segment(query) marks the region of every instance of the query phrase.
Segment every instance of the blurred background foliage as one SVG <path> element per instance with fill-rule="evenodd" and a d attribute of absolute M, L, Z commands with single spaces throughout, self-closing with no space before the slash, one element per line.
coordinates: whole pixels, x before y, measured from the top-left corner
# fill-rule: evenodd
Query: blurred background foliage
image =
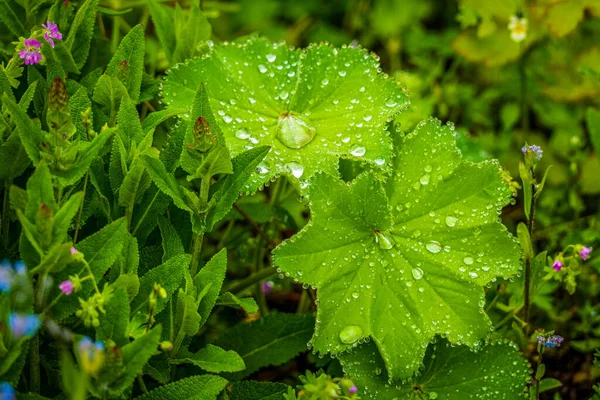
<path fill-rule="evenodd" d="M 393 122 L 397 130 L 409 130 L 428 115 L 455 123 L 463 156 L 474 161 L 496 157 L 514 178 L 519 176 L 518 166 L 523 143 L 540 145 L 544 151 L 539 172 L 551 166 L 544 191 L 538 202 L 533 239 L 538 252 L 545 250 L 550 258 L 570 244 L 578 243 L 600 248 L 600 147 L 600 129 L 589 126 L 594 110 L 600 109 L 600 0 L 262 0 L 204 1 L 200 4 L 212 27 L 212 41 L 232 41 L 242 36 L 257 34 L 301 48 L 313 42 L 328 42 L 337 46 L 354 44 L 367 48 L 380 56 L 382 69 L 405 85 L 410 93 L 412 105 Z M 534 295 L 533 326 L 554 330 L 566 338 L 564 345 L 546 357 L 547 376 L 559 379 L 564 385 L 542 398 L 582 399 L 592 396 L 592 386 L 600 374 L 600 368 L 594 366 L 593 350 L 600 347 L 599 284 L 600 258 L 595 250 L 576 276 L 577 291 L 569 293 L 561 282 L 550 280 Z M 250 230 L 237 227 L 232 223 L 248 217 L 265 228 L 275 241 L 290 235 L 306 222 L 309 214 L 293 193 L 276 208 L 265 207 L 266 191 L 239 201 L 237 209 L 210 240 L 213 246 L 235 249 L 240 265 L 251 263 L 257 238 L 249 236 Z M 159 79 L 170 65 L 157 37 L 146 0 L 101 0 L 96 34 L 88 66 L 108 62 L 120 39 L 138 22 L 144 24 L 147 41 L 146 72 Z M 301 289 L 279 281 L 268 296 L 269 306 L 287 311 L 295 311 L 288 301 L 299 302 Z M 524 220 L 521 192 L 513 204 L 506 208 L 502 219 L 509 229 L 515 233 L 517 223 Z M 492 298 L 496 291 L 490 290 L 489 302 L 512 304 L 520 302 L 516 284 L 498 282 L 500 300 Z M 511 330 L 510 321 L 503 323 L 505 312 L 495 307 L 488 310 L 497 327 L 523 347 L 526 341 Z M 158 84 L 146 79 L 145 102 L 142 114 L 161 107 Z M 527 19 L 525 40 L 515 42 L 508 27 L 512 17 Z M 187 11 L 191 1 L 162 1 L 164 5 Z M 10 43 L 15 37 L 0 24 L 0 43 Z M 13 47 L 0 48 L 0 60 L 7 61 L 13 54 Z M 142 264 L 154 256 L 149 248 L 142 255 Z M 52 1 L 40 0 L 40 7 L 50 7 Z M 270 370 L 268 379 L 275 379 L 278 374 Z M 81 2 L 65 0 L 76 5 Z"/>

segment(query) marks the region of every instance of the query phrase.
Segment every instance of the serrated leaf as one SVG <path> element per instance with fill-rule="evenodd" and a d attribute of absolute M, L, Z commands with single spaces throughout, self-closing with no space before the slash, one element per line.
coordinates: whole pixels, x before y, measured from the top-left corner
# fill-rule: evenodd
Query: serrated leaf
<path fill-rule="evenodd" d="M 130 343 L 126 335 L 126 330 L 129 323 L 129 301 L 127 293 L 124 288 L 119 288 L 110 296 L 104 307 L 106 313 L 99 315 L 100 325 L 96 329 L 96 339 L 104 341 L 109 339 L 113 341 L 119 346 L 123 346 Z"/>
<path fill-rule="evenodd" d="M 288 314 L 272 313 L 263 318 L 245 324 L 241 324 L 228 330 L 219 338 L 215 344 L 227 350 L 233 350 L 241 356 L 246 366 L 244 371 L 230 375 L 233 380 L 240 380 L 265 366 L 274 365 L 279 365 L 286 362 L 307 349 L 306 344 L 314 330 L 314 316 L 306 314 Z"/>
<path fill-rule="evenodd" d="M 216 396 L 226 387 L 227 380 L 218 376 L 210 375 L 203 375 L 199 376 L 195 376 L 179 380 L 153 390 L 146 394 L 135 398 L 135 400 L 162 400 L 166 399 L 173 400 L 216 400 Z"/>
<path fill-rule="evenodd" d="M 227 249 L 223 248 L 201 269 L 193 279 L 194 285 L 199 293 L 203 292 L 208 288 L 199 305 L 198 310 L 201 317 L 200 327 L 205 324 L 214 306 L 220 292 L 225 276 L 227 268 Z"/>
<path fill-rule="evenodd" d="M 18 17 L 13 10 L 6 0 L 0 0 L 0 19 L 5 26 L 10 30 L 15 37 L 19 37 L 23 35 L 25 31 L 25 29 L 21 21 L 21 18 Z"/>
<path fill-rule="evenodd" d="M 98 80 L 95 87 L 92 99 L 97 103 L 104 106 L 108 115 L 109 115 L 111 124 L 113 123 L 119 109 L 121 101 L 128 91 L 120 80 L 104 73 Z"/>
<path fill-rule="evenodd" d="M 172 56 L 175 49 L 176 43 L 175 31 L 173 28 L 173 8 L 161 5 L 157 0 L 149 0 L 149 7 L 153 22 L 156 29 L 156 33 L 165 52 L 166 56 L 170 63 L 173 63 Z"/>
<path fill-rule="evenodd" d="M 141 143 L 145 136 L 134 101 L 128 96 L 125 95 L 121 103 L 117 117 L 118 129 L 117 133 L 121 137 L 128 152 L 132 149 L 132 143 L 137 145 Z"/>
<path fill-rule="evenodd" d="M 472 352 L 467 346 L 453 346 L 444 341 L 429 346 L 422 373 L 405 383 L 389 382 L 386 367 L 375 343 L 371 342 L 360 346 L 349 353 L 344 354 L 340 359 L 347 374 L 359 388 L 361 396 L 373 400 L 388 400 L 392 398 L 399 400 L 412 400 L 427 399 L 462 400 L 468 398 L 503 400 L 521 399 L 529 376 L 529 366 L 514 344 L 506 342 L 500 342 L 489 344 L 476 352 Z"/>
<path fill-rule="evenodd" d="M 258 306 L 254 298 L 239 298 L 233 294 L 229 292 L 225 292 L 218 297 L 216 305 L 233 307 L 236 308 L 241 308 L 247 313 L 254 313 L 258 311 Z"/>
<path fill-rule="evenodd" d="M 41 128 L 31 120 L 25 111 L 24 111 L 12 100 L 4 93 L 2 101 L 3 107 L 10 113 L 11 117 L 15 124 L 20 136 L 22 144 L 30 159 L 37 165 L 40 160 L 40 144 L 43 139 L 43 132 Z"/>
<path fill-rule="evenodd" d="M 21 138 L 18 131 L 14 130 L 10 135 L 0 146 L 0 181 L 10 181 L 19 176 L 24 172 L 31 163 L 31 161 L 21 141 Z"/>
<path fill-rule="evenodd" d="M 15 97 L 11 87 L 10 80 L 5 71 L 4 68 L 0 68 L 0 98 L 5 92 L 9 98 L 15 101 Z M 0 0 L 0 5 L 1 3 L 4 0 Z M 1 4 L 0 7 L 1 9 Z"/>
<path fill-rule="evenodd" d="M 173 54 L 173 62 L 178 62 L 186 60 L 198 54 L 198 47 L 200 43 L 209 39 L 212 33 L 212 29 L 206 18 L 197 3 L 193 3 L 188 16 L 184 18 L 178 3 L 174 16 L 173 24 L 175 28 L 176 44 Z"/>
<path fill-rule="evenodd" d="M 145 171 L 145 163 L 137 156 L 133 161 L 131 166 L 124 178 L 119 190 L 118 202 L 120 206 L 133 208 L 134 204 L 138 203 L 142 199 L 143 195 L 150 185 L 152 181 L 149 175 Z"/>
<path fill-rule="evenodd" d="M 144 30 L 142 25 L 136 25 L 121 41 L 117 50 L 107 67 L 106 73 L 110 76 L 118 78 L 122 82 L 134 104 L 138 102 L 144 69 L 145 42 L 144 35 Z"/>
<path fill-rule="evenodd" d="M 484 300 L 483 287 L 499 276 L 507 278 L 519 272 L 521 252 L 516 240 L 497 219 L 501 209 L 511 198 L 510 191 L 499 174 L 499 165 L 494 162 L 473 163 L 462 160 L 456 146 L 452 127 L 442 126 L 435 120 L 425 120 L 411 134 L 397 136 L 397 155 L 393 161 L 393 171 L 384 188 L 372 173 L 362 173 L 351 185 L 324 174 L 314 177 L 310 193 L 312 220 L 298 235 L 280 245 L 274 252 L 274 263 L 295 279 L 318 288 L 318 323 L 311 343 L 315 351 L 337 353 L 349 349 L 360 340 L 371 337 L 381 352 L 392 379 L 407 378 L 418 368 L 428 342 L 437 334 L 445 335 L 451 342 L 472 346 L 489 334 L 490 321 L 482 311 Z"/>
<path fill-rule="evenodd" d="M 172 225 L 169 220 L 162 216 L 158 216 L 158 223 L 161 234 L 162 239 L 163 255 L 162 261 L 165 262 L 171 258 L 178 255 L 186 253 L 184 247 L 177 231 Z"/>
<path fill-rule="evenodd" d="M 83 121 L 82 113 L 91 108 L 91 101 L 85 88 L 79 88 L 69 99 L 68 103 L 70 112 L 72 119 L 77 131 L 77 134 L 80 139 L 89 140 L 88 133 L 89 135 L 88 129 L 91 129 L 91 126 L 86 126 Z M 90 120 L 92 116 L 90 111 Z"/>
<path fill-rule="evenodd" d="M 167 298 L 165 299 L 158 297 L 155 314 L 159 314 L 164 308 L 171 297 L 179 287 L 181 281 L 185 272 L 189 266 L 191 256 L 184 254 L 172 258 L 166 262 L 157 267 L 152 269 L 142 276 L 140 280 L 140 288 L 138 296 L 131 302 L 132 315 L 142 309 L 156 282 L 163 287 L 167 293 Z"/>
<path fill-rule="evenodd" d="M 63 43 L 72 55 L 77 67 L 81 69 L 85 63 L 88 57 L 90 49 L 96 17 L 96 9 L 98 0 L 86 0 L 79 8 L 72 23 L 68 35 Z"/>
<path fill-rule="evenodd" d="M 148 173 L 158 188 L 172 199 L 175 205 L 183 210 L 190 212 L 192 211 L 188 205 L 179 185 L 172 174 L 168 173 L 163 163 L 158 159 L 150 156 L 146 154 L 142 154 L 141 157 L 145 164 Z"/>
<path fill-rule="evenodd" d="M 210 201 L 215 203 L 209 210 L 206 223 L 207 231 L 211 231 L 214 224 L 220 220 L 230 211 L 233 204 L 239 196 L 240 191 L 244 188 L 248 179 L 270 151 L 269 147 L 263 146 L 241 153 L 232 160 L 233 170 L 232 174 L 227 176 L 224 180 L 218 182 L 215 191 Z"/>
<path fill-rule="evenodd" d="M 120 393 L 130 385 L 146 363 L 156 351 L 161 337 L 162 330 L 161 326 L 157 326 L 147 333 L 128 344 L 122 347 L 123 364 L 125 365 L 125 372 L 120 378 L 116 385 L 110 388 L 116 393 Z"/>
<path fill-rule="evenodd" d="M 170 107 L 191 109 L 196 87 L 205 81 L 208 85 L 207 90 L 213 110 L 220 116 L 221 127 L 230 151 L 234 156 L 246 150 L 248 146 L 267 145 L 273 148 L 259 169 L 253 173 L 245 188 L 253 192 L 277 175 L 286 174 L 299 185 L 320 170 L 336 176 L 339 157 L 352 157 L 380 165 L 391 157 L 390 139 L 385 129 L 386 122 L 408 105 L 408 98 L 398 83 L 379 74 L 377 59 L 362 49 L 349 47 L 338 49 L 325 45 L 312 46 L 304 50 L 289 48 L 282 44 L 275 44 L 263 39 L 252 38 L 243 43 L 234 43 L 211 47 L 209 54 L 180 65 L 170 71 L 163 88 L 163 98 Z"/>
<path fill-rule="evenodd" d="M 235 372 L 243 370 L 245 366 L 243 359 L 234 351 L 227 351 L 217 346 L 209 344 L 204 348 L 195 353 L 183 358 L 176 359 L 171 361 L 172 364 L 177 364 L 190 363 L 201 368 L 206 371 L 215 373 L 228 372 Z"/>
<path fill-rule="evenodd" d="M 283 394 L 287 393 L 290 386 L 280 383 L 249 381 L 240 381 L 238 382 L 234 382 L 227 390 L 229 400 L 283 400 Z"/>
<path fill-rule="evenodd" d="M 128 170 L 127 157 L 127 151 L 120 135 L 114 135 L 110 157 L 108 176 L 112 192 L 117 193 L 123 182 L 124 178 L 127 174 Z"/>

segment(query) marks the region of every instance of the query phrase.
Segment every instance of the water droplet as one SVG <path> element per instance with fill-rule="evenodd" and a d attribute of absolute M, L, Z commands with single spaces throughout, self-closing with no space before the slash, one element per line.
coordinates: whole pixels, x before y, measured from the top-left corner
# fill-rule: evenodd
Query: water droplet
<path fill-rule="evenodd" d="M 427 173 L 420 178 L 420 183 L 423 185 L 427 185 L 429 182 L 430 177 Z"/>
<path fill-rule="evenodd" d="M 436 392 L 430 392 L 429 394 L 429 398 L 433 400 L 437 399 L 438 397 L 438 393 Z"/>
<path fill-rule="evenodd" d="M 426 244 L 426 249 L 432 253 L 439 253 L 441 249 L 441 245 L 439 242 L 435 241 L 431 241 Z"/>
<path fill-rule="evenodd" d="M 321 83 L 324 87 L 325 86 L 328 85 L 329 81 L 328 79 L 323 79 Z"/>
<path fill-rule="evenodd" d="M 372 116 L 370 115 L 365 115 L 363 118 L 363 120 L 367 122 L 371 120 L 372 118 Z"/>
<path fill-rule="evenodd" d="M 411 273 L 412 271 L 412 275 L 415 280 L 419 280 L 423 277 L 424 273 L 422 269 L 418 267 L 413 267 Z"/>
<path fill-rule="evenodd" d="M 352 293 L 352 297 L 355 299 L 358 299 L 360 295 L 358 291 L 357 293 L 356 291 Z"/>
<path fill-rule="evenodd" d="M 387 98 L 386 105 L 388 107 L 395 107 L 397 104 L 395 100 L 396 99 L 390 98 L 388 100 Z"/>
<path fill-rule="evenodd" d="M 245 128 L 241 128 L 236 131 L 235 135 L 238 139 L 245 140 L 249 138 L 251 136 Z"/>
<path fill-rule="evenodd" d="M 272 54 L 267 54 L 266 57 L 267 61 L 270 62 L 274 62 L 276 59 L 276 55 Z"/>
<path fill-rule="evenodd" d="M 424 169 L 426 171 L 424 172 L 430 173 L 432 170 L 432 166 L 430 165 L 426 165 Z"/>
<path fill-rule="evenodd" d="M 259 64 L 258 67 L 260 73 L 264 73 L 267 72 L 267 68 L 262 64 Z"/>
<path fill-rule="evenodd" d="M 388 250 L 394 247 L 395 243 L 395 242 L 392 235 L 387 232 L 377 232 L 376 236 L 376 240 L 380 248 L 383 249 Z"/>
<path fill-rule="evenodd" d="M 280 99 L 285 100 L 288 98 L 289 94 L 290 93 L 286 91 L 282 91 L 279 95 Z"/>
<path fill-rule="evenodd" d="M 350 325 L 343 328 L 339 333 L 339 337 L 342 343 L 346 344 L 350 344 L 354 343 L 361 337 L 363 332 L 361 327 L 354 325 Z"/>
<path fill-rule="evenodd" d="M 228 115 L 224 115 L 223 118 L 224 122 L 226 123 L 230 123 L 233 119 L 232 117 Z"/>
<path fill-rule="evenodd" d="M 458 219 L 452 216 L 447 216 L 445 220 L 445 222 L 448 227 L 454 227 Z"/>
<path fill-rule="evenodd" d="M 376 158 L 374 161 L 376 165 L 381 166 L 385 164 L 385 159 L 380 157 L 381 158 Z"/>
<path fill-rule="evenodd" d="M 342 77 L 346 76 L 346 71 L 342 70 L 340 70 L 339 73 L 340 76 Z"/>
<path fill-rule="evenodd" d="M 361 157 L 365 155 L 366 151 L 365 147 L 357 145 L 353 145 L 351 149 L 350 154 L 357 157 Z"/>
<path fill-rule="evenodd" d="M 476 272 L 472 271 L 470 273 L 469 271 L 469 276 L 472 278 L 477 278 L 478 276 L 478 274 Z"/>
<path fill-rule="evenodd" d="M 473 258 L 471 257 L 465 257 L 463 260 L 466 265 L 470 265 L 473 264 Z"/>
<path fill-rule="evenodd" d="M 294 177 L 299 178 L 303 175 L 304 171 L 304 166 L 298 163 L 294 162 L 291 162 L 286 165 L 286 168 Z"/>
<path fill-rule="evenodd" d="M 256 168 L 256 172 L 262 175 L 267 174 L 269 171 L 267 164 L 263 163 L 260 163 Z"/>
<path fill-rule="evenodd" d="M 312 141 L 315 135 L 315 129 L 314 127 L 292 113 L 288 113 L 286 114 L 282 114 L 279 118 L 277 126 L 277 138 L 287 147 L 294 149 L 298 149 Z"/>

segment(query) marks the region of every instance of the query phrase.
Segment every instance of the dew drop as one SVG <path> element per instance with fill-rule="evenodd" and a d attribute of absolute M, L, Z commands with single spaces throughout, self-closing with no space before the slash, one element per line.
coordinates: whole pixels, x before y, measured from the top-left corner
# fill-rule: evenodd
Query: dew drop
<path fill-rule="evenodd" d="M 394 240 L 392 235 L 386 232 L 378 232 L 376 235 L 376 240 L 378 244 L 381 249 L 388 250 L 394 247 L 395 243 L 395 240 Z"/>
<path fill-rule="evenodd" d="M 256 172 L 259 174 L 263 175 L 268 173 L 270 171 L 265 163 L 260 163 L 256 168 Z"/>
<path fill-rule="evenodd" d="M 366 151 L 365 147 L 358 145 L 354 145 L 351 149 L 350 154 L 357 157 L 361 157 L 365 155 Z"/>
<path fill-rule="evenodd" d="M 420 178 L 420 183 L 423 185 L 427 185 L 429 183 L 430 177 L 427 173 Z"/>
<path fill-rule="evenodd" d="M 463 260 L 466 265 L 470 265 L 473 264 L 473 258 L 471 257 L 465 257 Z"/>
<path fill-rule="evenodd" d="M 235 135 L 238 139 L 245 140 L 249 138 L 251 136 L 245 128 L 241 128 L 236 131 Z"/>
<path fill-rule="evenodd" d="M 396 102 L 393 98 L 389 98 L 388 100 L 387 98 L 386 105 L 388 107 L 394 107 L 398 104 Z"/>
<path fill-rule="evenodd" d="M 415 280 L 419 280 L 423 277 L 424 273 L 422 269 L 418 267 L 413 267 L 411 273 L 412 271 L 412 275 Z"/>
<path fill-rule="evenodd" d="M 303 175 L 304 171 L 304 166 L 298 163 L 294 162 L 291 162 L 286 165 L 286 168 L 294 177 L 299 178 Z"/>
<path fill-rule="evenodd" d="M 259 64 L 258 67 L 258 69 L 260 73 L 264 73 L 267 72 L 267 68 L 262 64 Z"/>
<path fill-rule="evenodd" d="M 315 128 L 304 120 L 291 113 L 290 113 L 280 115 L 277 125 L 277 137 L 287 148 L 298 149 L 312 141 L 315 135 Z"/>
<path fill-rule="evenodd" d="M 276 55 L 272 54 L 267 54 L 266 57 L 267 61 L 270 62 L 274 62 L 276 59 Z"/>
<path fill-rule="evenodd" d="M 441 245 L 439 242 L 435 241 L 430 241 L 425 246 L 428 251 L 435 254 L 435 253 L 439 253 L 441 249 Z"/>
<path fill-rule="evenodd" d="M 358 299 L 360 295 L 359 292 L 356 291 L 352 293 L 352 297 L 355 299 Z"/>
<path fill-rule="evenodd" d="M 381 166 L 385 164 L 385 159 L 383 158 L 376 158 L 374 161 L 376 165 Z"/>
<path fill-rule="evenodd" d="M 329 81 L 328 79 L 323 79 L 321 82 L 322 85 L 324 86 L 328 85 Z"/>
<path fill-rule="evenodd" d="M 452 216 L 447 216 L 445 220 L 445 222 L 448 227 L 454 227 L 458 219 Z"/>
<path fill-rule="evenodd" d="M 363 332 L 361 327 L 354 325 L 350 325 L 343 328 L 339 333 L 339 337 L 342 343 L 347 344 L 351 344 L 356 342 L 361 337 Z"/>

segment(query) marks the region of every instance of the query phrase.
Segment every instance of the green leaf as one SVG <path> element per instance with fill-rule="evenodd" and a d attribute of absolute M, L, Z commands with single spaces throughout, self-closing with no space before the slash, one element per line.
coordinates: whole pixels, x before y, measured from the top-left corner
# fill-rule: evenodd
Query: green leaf
<path fill-rule="evenodd" d="M 158 188 L 164 193 L 173 199 L 174 204 L 179 208 L 186 211 L 191 212 L 191 208 L 188 206 L 186 201 L 177 182 L 172 174 L 168 173 L 163 163 L 158 159 L 150 156 L 146 154 L 142 154 L 141 157 L 145 164 L 148 173 Z"/>
<path fill-rule="evenodd" d="M 283 394 L 287 393 L 289 386 L 281 383 L 262 382 L 250 381 L 241 381 L 235 382 L 227 389 L 229 400 L 280 400 L 283 398 Z"/>
<path fill-rule="evenodd" d="M 72 23 L 68 34 L 64 42 L 65 46 L 71 53 L 78 68 L 81 69 L 85 63 L 88 57 L 91 45 L 96 17 L 96 11 L 98 0 L 86 0 L 79 8 Z"/>
<path fill-rule="evenodd" d="M 530 259 L 533 255 L 533 249 L 530 235 L 527 226 L 522 222 L 520 222 L 517 227 L 517 235 L 519 239 L 521 247 L 523 250 L 525 259 Z"/>
<path fill-rule="evenodd" d="M 169 220 L 162 216 L 158 216 L 158 224 L 160 229 L 162 241 L 163 252 L 163 256 L 162 261 L 165 262 L 175 256 L 177 256 L 185 253 L 184 247 L 177 231 L 172 225 Z"/>
<path fill-rule="evenodd" d="M 562 384 L 559 380 L 552 378 L 547 378 L 540 381 L 539 389 L 539 393 L 543 393 L 543 392 L 557 388 L 561 386 L 562 386 Z"/>
<path fill-rule="evenodd" d="M 35 95 L 38 84 L 38 80 L 32 83 L 34 84 L 29 85 L 26 90 L 25 92 L 21 97 L 18 104 L 23 110 L 23 111 L 27 112 L 31 103 L 32 102 Z"/>
<path fill-rule="evenodd" d="M 0 0 L 0 20 L 12 33 L 15 37 L 19 37 L 23 35 L 25 31 L 25 29 L 21 21 L 21 18 L 18 17 L 13 10 L 6 0 Z"/>
<path fill-rule="evenodd" d="M 88 94 L 85 88 L 79 88 L 69 99 L 68 103 L 73 123 L 76 127 L 78 137 L 89 142 L 89 131 L 92 127 L 90 126 L 86 126 L 82 115 L 86 110 L 91 109 L 91 102 L 88 96 Z M 92 118 L 91 111 L 90 113 L 90 119 Z"/>
<path fill-rule="evenodd" d="M 521 251 L 515 238 L 497 221 L 500 209 L 511 200 L 510 190 L 502 180 L 497 162 L 472 163 L 462 160 L 454 140 L 453 127 L 441 126 L 436 120 L 425 120 L 410 134 L 396 137 L 397 155 L 393 161 L 393 169 L 384 189 L 373 173 L 364 173 L 349 184 L 324 174 L 318 175 L 312 180 L 310 193 L 312 220 L 299 234 L 281 244 L 274 252 L 274 264 L 301 282 L 318 288 L 317 328 L 311 342 L 314 350 L 323 353 L 338 353 L 369 337 L 378 345 L 392 379 L 409 378 L 420 365 L 427 343 L 437 334 L 442 334 L 452 342 L 473 346 L 490 332 L 490 321 L 481 310 L 485 302 L 483 288 L 499 276 L 507 278 L 519 272 Z"/>
<path fill-rule="evenodd" d="M 169 63 L 172 64 L 173 62 L 172 56 L 175 49 L 176 44 L 175 29 L 173 29 L 173 8 L 161 5 L 157 0 L 150 0 L 149 3 L 150 12 L 156 29 L 156 33 L 164 50 Z"/>
<path fill-rule="evenodd" d="M 150 113 L 144 120 L 142 125 L 145 133 L 147 133 L 153 130 L 160 124 L 165 121 L 186 111 L 185 109 L 179 109 L 170 108 Z"/>
<path fill-rule="evenodd" d="M 198 48 L 199 44 L 211 38 L 212 29 L 203 13 L 200 9 L 198 2 L 193 4 L 185 21 L 181 18 L 182 14 L 178 3 L 175 15 L 175 19 L 173 24 L 175 28 L 176 44 L 173 54 L 173 62 L 180 62 L 189 59 L 198 54 Z"/>
<path fill-rule="evenodd" d="M 227 379 L 212 375 L 203 375 L 199 376 L 195 376 L 183 379 L 155 389 L 144 395 L 135 398 L 135 400 L 162 400 L 166 399 L 173 400 L 216 400 L 216 396 L 224 389 L 227 383 Z"/>
<path fill-rule="evenodd" d="M 197 310 L 196 298 L 194 296 L 187 294 L 184 290 L 180 288 L 177 298 L 177 304 L 175 313 L 174 324 L 177 327 L 178 333 L 173 343 L 174 353 L 179 352 L 181 346 L 186 336 L 193 336 L 199 332 L 201 318 Z"/>
<path fill-rule="evenodd" d="M 531 213 L 532 197 L 533 196 L 532 189 L 532 180 L 531 175 L 529 171 L 523 162 L 519 162 L 519 170 L 521 178 L 523 183 L 524 209 L 525 215 L 528 221 Z"/>
<path fill-rule="evenodd" d="M 379 165 L 385 164 L 391 157 L 391 141 L 385 123 L 408 105 L 408 99 L 400 84 L 379 73 L 377 60 L 362 49 L 349 47 L 337 49 L 327 45 L 312 46 L 306 49 L 293 49 L 258 38 L 251 38 L 242 44 L 238 42 L 211 47 L 207 55 L 177 66 L 169 72 L 163 88 L 163 99 L 170 107 L 191 109 L 197 87 L 205 81 L 212 108 L 220 116 L 221 128 L 233 157 L 252 147 L 266 145 L 273 148 L 245 186 L 245 190 L 252 192 L 280 174 L 286 174 L 299 186 L 320 170 L 336 176 L 339 158 L 353 158 Z"/>
<path fill-rule="evenodd" d="M 2 101 L 3 106 L 10 115 L 15 124 L 21 138 L 22 145 L 30 158 L 36 166 L 40 160 L 40 145 L 43 140 L 44 134 L 41 128 L 30 119 L 26 112 L 21 109 L 18 105 L 5 94 L 4 95 Z"/>
<path fill-rule="evenodd" d="M 207 217 L 207 231 L 211 231 L 213 226 L 228 213 L 251 175 L 269 152 L 271 148 L 263 146 L 241 153 L 232 160 L 233 169 L 233 173 L 218 183 L 216 191 L 211 199 L 214 204 L 209 210 Z"/>
<path fill-rule="evenodd" d="M 70 196 L 69 198 L 58 211 L 54 217 L 53 230 L 53 240 L 52 244 L 62 243 L 67 238 L 67 234 L 73 219 L 77 213 L 84 198 L 84 192 L 77 192 Z"/>
<path fill-rule="evenodd" d="M 145 136 L 134 101 L 128 96 L 123 97 L 117 117 L 118 129 L 117 133 L 121 138 L 128 152 L 131 150 L 133 144 L 139 145 L 143 140 Z"/>
<path fill-rule="evenodd" d="M 94 89 L 93 100 L 104 107 L 107 113 L 110 117 L 112 123 L 119 109 L 122 98 L 127 94 L 127 90 L 121 81 L 104 73 L 99 79 Z"/>
<path fill-rule="evenodd" d="M 127 155 L 127 151 L 120 135 L 114 135 L 110 157 L 108 177 L 109 179 L 111 189 L 113 193 L 117 193 L 119 190 L 128 171 Z"/>
<path fill-rule="evenodd" d="M 17 129 L 0 145 L 0 181 L 10 181 L 19 176 L 24 172 L 31 163 L 31 161 L 21 141 L 21 138 Z"/>
<path fill-rule="evenodd" d="M 64 389 L 70 400 L 85 400 L 87 396 L 87 387 L 89 378 L 84 371 L 80 370 L 75 363 L 70 353 L 66 350 L 62 350 L 60 354 L 60 375 Z"/>
<path fill-rule="evenodd" d="M 217 346 L 209 344 L 208 346 L 189 356 L 184 358 L 172 360 L 171 363 L 176 364 L 190 363 L 205 370 L 205 371 L 217 373 L 226 372 L 235 372 L 243 370 L 245 366 L 243 359 L 234 351 L 227 351 Z"/>
<path fill-rule="evenodd" d="M 5 68 L 0 68 L 0 98 L 5 92 L 9 98 L 15 101 L 15 97 L 11 86 L 10 81 L 4 69 Z M 2 0 L 0 0 L 1 5 Z M 0 5 L 0 9 L 2 6 Z"/>
<path fill-rule="evenodd" d="M 124 346 L 130 342 L 126 335 L 126 330 L 129 323 L 129 301 L 127 293 L 124 288 L 119 288 L 110 296 L 104 307 L 106 314 L 100 314 L 100 325 L 96 329 L 96 339 L 104 341 L 109 339 L 113 341 L 119 346 Z"/>
<path fill-rule="evenodd" d="M 306 345 L 314 331 L 314 316 L 306 314 L 288 314 L 272 313 L 263 318 L 245 324 L 241 324 L 228 330 L 219 338 L 215 344 L 227 350 L 233 350 L 241 356 L 246 366 L 246 370 L 231 375 L 232 379 L 239 380 L 266 366 L 273 365 L 279 365 L 286 362 L 307 349 Z"/>
<path fill-rule="evenodd" d="M 227 268 L 227 249 L 223 248 L 199 271 L 194 279 L 194 285 L 199 293 L 204 292 L 206 287 L 209 287 L 206 293 L 200 302 L 198 309 L 201 318 L 200 327 L 205 324 L 214 306 L 220 292 L 225 276 Z"/>
<path fill-rule="evenodd" d="M 258 306 L 255 300 L 251 297 L 247 298 L 238 298 L 233 294 L 229 292 L 225 292 L 218 297 L 216 305 L 223 306 L 227 306 L 237 308 L 241 308 L 247 313 L 254 313 L 258 312 Z"/>
<path fill-rule="evenodd" d="M 144 69 L 145 42 L 144 35 L 144 30 L 142 25 L 136 25 L 122 40 L 116 52 L 107 67 L 106 73 L 110 76 L 117 78 L 122 82 L 134 104 L 138 102 Z"/>
<path fill-rule="evenodd" d="M 488 399 L 521 399 L 529 376 L 529 366 L 514 344 L 506 342 L 497 342 L 486 346 L 476 352 L 472 352 L 467 346 L 453 346 L 444 341 L 429 346 L 422 373 L 404 383 L 390 381 L 385 364 L 377 349 L 377 345 L 372 342 L 360 346 L 354 350 L 341 356 L 340 360 L 348 376 L 360 388 L 361 396 L 373 400 L 388 400 L 392 398 L 399 400 L 439 399 L 450 400 L 462 400 L 467 398 Z"/>
<path fill-rule="evenodd" d="M 125 372 L 121 377 L 118 383 L 111 388 L 116 393 L 120 393 L 130 385 L 138 374 L 142 371 L 143 367 L 150 358 L 157 350 L 161 335 L 161 326 L 157 326 L 147 333 L 128 344 L 122 347 L 123 364 L 125 365 Z"/>
<path fill-rule="evenodd" d="M 134 314 L 142 309 L 154 287 L 155 282 L 159 284 L 164 288 L 167 293 L 167 298 L 165 299 L 158 297 L 155 315 L 159 314 L 164 308 L 171 297 L 179 287 L 181 281 L 185 272 L 189 266 L 191 256 L 184 254 L 172 258 L 159 266 L 151 270 L 141 277 L 139 294 L 131 303 L 132 314 Z"/>
<path fill-rule="evenodd" d="M 145 192 L 149 187 L 152 181 L 149 175 L 145 171 L 145 163 L 137 156 L 133 161 L 131 167 L 125 176 L 119 189 L 118 204 L 124 207 L 133 207 L 134 204 L 140 202 Z"/>

